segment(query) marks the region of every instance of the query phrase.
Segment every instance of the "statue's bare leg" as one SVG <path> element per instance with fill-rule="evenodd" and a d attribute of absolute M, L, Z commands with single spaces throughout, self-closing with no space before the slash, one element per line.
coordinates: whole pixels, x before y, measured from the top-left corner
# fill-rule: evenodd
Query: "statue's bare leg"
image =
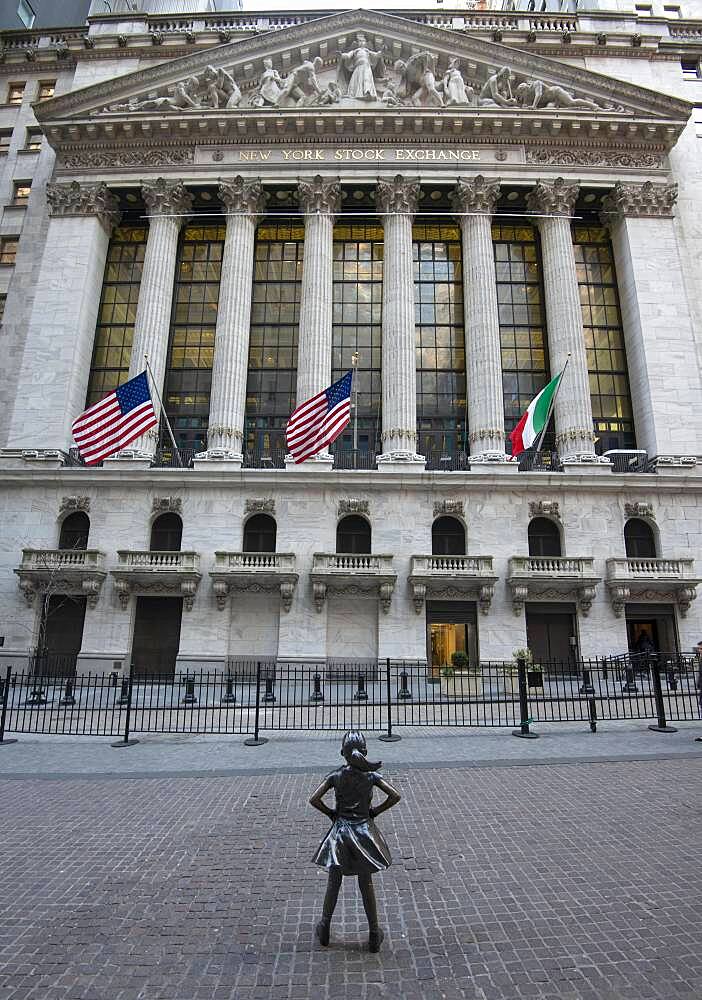
<path fill-rule="evenodd" d="M 316 926 L 316 933 L 319 940 L 323 946 L 327 946 L 329 943 L 331 921 L 337 901 L 339 892 L 342 882 L 342 875 L 340 871 L 333 869 L 329 871 L 327 887 L 324 899 L 322 918 Z"/>
<path fill-rule="evenodd" d="M 385 933 L 379 928 L 378 923 L 376 899 L 372 882 L 372 878 L 370 874 L 358 875 L 359 886 L 366 915 L 369 927 L 369 951 L 378 953 Z"/>

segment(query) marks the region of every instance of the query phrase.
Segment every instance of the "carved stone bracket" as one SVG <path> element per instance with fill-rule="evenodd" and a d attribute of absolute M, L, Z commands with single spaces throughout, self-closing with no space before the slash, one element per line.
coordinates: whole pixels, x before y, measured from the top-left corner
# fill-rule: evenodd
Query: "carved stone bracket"
<path fill-rule="evenodd" d="M 224 610 L 226 606 L 227 600 L 229 593 L 229 585 L 226 580 L 218 579 L 212 583 L 218 610 Z"/>
<path fill-rule="evenodd" d="M 500 194 L 500 182 L 487 181 L 482 175 L 477 175 L 474 179 L 469 181 L 459 178 L 457 183 L 451 194 L 452 207 L 459 213 L 483 213 L 489 215 L 494 213 L 496 204 Z"/>
<path fill-rule="evenodd" d="M 19 587 L 25 599 L 27 606 L 31 608 L 33 605 L 37 594 L 37 590 L 35 586 L 31 581 L 25 580 L 19 580 Z"/>
<path fill-rule="evenodd" d="M 523 613 L 525 604 L 528 597 L 529 589 L 526 584 L 513 582 L 510 584 L 512 595 L 512 602 L 513 612 L 515 616 L 519 616 Z"/>
<path fill-rule="evenodd" d="M 495 588 L 494 584 L 486 584 L 480 587 L 478 595 L 478 601 L 480 612 L 484 615 L 488 614 L 495 592 Z"/>
<path fill-rule="evenodd" d="M 567 182 L 564 178 L 560 177 L 548 182 L 538 181 L 532 190 L 527 193 L 526 202 L 528 210 L 537 216 L 561 216 L 568 217 L 572 216 L 579 189 L 578 185 Z"/>
<path fill-rule="evenodd" d="M 298 185 L 300 204 L 304 212 L 310 214 L 336 215 L 339 211 L 341 206 L 341 186 L 339 182 L 326 180 L 320 175 L 315 175 L 310 182 L 300 181 Z"/>
<path fill-rule="evenodd" d="M 66 496 L 62 497 L 59 507 L 59 515 L 71 512 L 79 512 L 90 513 L 91 501 L 89 496 L 80 495 L 82 496 Z"/>
<path fill-rule="evenodd" d="M 578 588 L 578 605 L 583 617 L 588 617 L 594 599 L 596 594 L 596 588 L 591 586 Z"/>
<path fill-rule="evenodd" d="M 73 217 L 96 216 L 109 234 L 118 223 L 121 217 L 118 199 L 104 183 L 81 183 L 74 181 L 68 183 L 62 182 L 47 182 L 46 191 L 49 214 L 53 217 Z"/>
<path fill-rule="evenodd" d="M 199 579 L 187 578 L 174 582 L 162 582 L 156 581 L 152 583 L 132 582 L 124 578 L 115 578 L 114 587 L 122 609 L 127 610 L 131 594 L 144 595 L 154 594 L 158 595 L 182 597 L 185 610 L 192 611 L 195 597 L 199 584 Z"/>
<path fill-rule="evenodd" d="M 530 518 L 543 516 L 552 518 L 560 522 L 561 518 L 558 501 L 542 500 L 529 502 L 529 514 Z"/>
<path fill-rule="evenodd" d="M 417 210 L 420 188 L 419 182 L 408 180 L 398 173 L 391 181 L 379 180 L 376 189 L 376 204 L 381 212 L 389 214 L 406 214 L 413 215 Z"/>
<path fill-rule="evenodd" d="M 369 500 L 349 498 L 339 499 L 338 510 L 338 516 L 352 514 L 356 514 L 369 516 Z"/>
<path fill-rule="evenodd" d="M 182 501 L 180 497 L 172 496 L 160 497 L 154 496 L 152 503 L 152 514 L 159 514 L 171 512 L 180 515 L 182 514 Z"/>
<path fill-rule="evenodd" d="M 443 500 L 434 502 L 433 511 L 434 518 L 441 516 L 452 516 L 462 518 L 464 517 L 464 502 L 461 500 Z"/>
<path fill-rule="evenodd" d="M 245 515 L 256 513 L 265 513 L 275 515 L 275 499 L 271 497 L 269 498 L 253 498 L 245 500 L 244 511 Z"/>
<path fill-rule="evenodd" d="M 117 579 L 114 583 L 115 590 L 122 610 L 126 610 L 128 606 L 131 595 L 131 587 L 129 581 L 122 579 Z"/>
<path fill-rule="evenodd" d="M 696 587 L 686 587 L 678 590 L 677 593 L 677 602 L 681 617 L 685 618 L 689 609 L 691 602 L 696 599 Z"/>
<path fill-rule="evenodd" d="M 327 595 L 327 587 L 326 583 L 319 581 L 313 581 L 312 585 L 313 591 L 313 599 L 316 611 L 320 614 L 322 612 Z"/>
<path fill-rule="evenodd" d="M 602 203 L 601 218 L 604 224 L 625 217 L 656 217 L 663 218 L 672 217 L 678 190 L 677 184 L 657 184 L 647 181 L 640 184 L 616 182 L 613 191 L 605 197 Z"/>
<path fill-rule="evenodd" d="M 630 588 L 620 585 L 614 586 L 608 584 L 610 599 L 614 613 L 617 618 L 621 618 L 625 609 L 625 603 L 630 597 Z"/>
<path fill-rule="evenodd" d="M 174 216 L 181 216 L 186 215 L 191 211 L 193 198 L 180 181 L 169 181 L 161 177 L 154 181 L 142 183 L 142 193 L 150 215 L 155 216 L 161 215 Z"/>
<path fill-rule="evenodd" d="M 421 614 L 425 604 L 427 588 L 425 584 L 419 582 L 413 581 L 411 585 L 412 587 L 412 598 L 415 610 L 418 615 Z"/>
<path fill-rule="evenodd" d="M 228 211 L 234 213 L 245 213 L 254 217 L 254 225 L 258 222 L 265 211 L 266 199 L 260 181 L 249 181 L 238 175 L 233 181 L 220 181 L 218 192 L 220 199 Z"/>
<path fill-rule="evenodd" d="M 394 589 L 394 584 L 391 582 L 385 582 L 380 585 L 379 592 L 379 599 L 382 611 L 386 614 L 390 611 L 392 596 Z"/>
<path fill-rule="evenodd" d="M 642 502 L 639 501 L 631 503 L 628 502 L 624 504 L 625 517 L 630 517 L 647 518 L 651 520 L 655 520 L 655 510 L 652 502 Z"/>

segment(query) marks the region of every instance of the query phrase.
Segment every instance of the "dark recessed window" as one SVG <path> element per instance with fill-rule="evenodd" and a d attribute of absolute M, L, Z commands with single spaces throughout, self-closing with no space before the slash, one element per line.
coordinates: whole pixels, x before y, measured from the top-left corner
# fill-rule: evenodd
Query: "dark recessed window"
<path fill-rule="evenodd" d="M 66 517 L 61 526 L 59 541 L 59 549 L 63 550 L 68 549 L 76 549 L 85 550 L 87 546 L 90 524 L 88 516 L 82 512 L 76 512 Z"/>
<path fill-rule="evenodd" d="M 560 532 L 557 525 L 545 518 L 535 518 L 529 524 L 528 533 L 529 555 L 533 557 L 561 557 L 561 550 Z"/>
<path fill-rule="evenodd" d="M 342 519 L 337 526 L 336 552 L 350 554 L 369 554 L 371 550 L 371 531 L 370 524 L 363 518 L 357 515 L 351 515 Z"/>
<path fill-rule="evenodd" d="M 257 514 L 248 519 L 244 528 L 243 552 L 267 552 L 272 553 L 276 551 L 276 523 L 274 518 L 266 514 Z"/>
<path fill-rule="evenodd" d="M 13 197 L 12 206 L 25 207 L 28 203 L 31 188 L 31 181 L 25 180 L 13 182 Z"/>
<path fill-rule="evenodd" d="M 4 129 L 0 131 L 0 154 L 8 153 L 12 137 L 12 129 Z"/>
<path fill-rule="evenodd" d="M 26 134 L 26 143 L 24 149 L 25 151 L 34 152 L 40 151 L 42 143 L 43 135 L 40 129 L 28 128 Z"/>
<path fill-rule="evenodd" d="M 650 525 L 638 518 L 632 518 L 626 522 L 624 531 L 625 541 L 625 549 L 627 558 L 656 558 L 657 554 L 654 532 Z"/>
<path fill-rule="evenodd" d="M 17 250 L 19 241 L 19 237 L 0 237 L 0 265 L 11 266 L 15 266 Z"/>
<path fill-rule="evenodd" d="M 182 536 L 182 520 L 176 513 L 167 513 L 157 517 L 152 526 L 150 546 L 150 551 L 180 551 Z"/>
<path fill-rule="evenodd" d="M 681 58 L 680 62 L 684 79 L 690 79 L 697 80 L 700 75 L 700 60 L 697 58 Z"/>
<path fill-rule="evenodd" d="M 465 529 L 462 523 L 453 517 L 445 516 L 434 521 L 432 528 L 432 555 L 465 555 L 466 550 Z"/>

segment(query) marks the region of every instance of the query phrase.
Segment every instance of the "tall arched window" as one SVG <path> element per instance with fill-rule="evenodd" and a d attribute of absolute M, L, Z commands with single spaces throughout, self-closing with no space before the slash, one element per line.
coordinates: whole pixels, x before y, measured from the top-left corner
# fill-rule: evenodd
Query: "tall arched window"
<path fill-rule="evenodd" d="M 655 537 L 654 532 L 650 525 L 641 519 L 637 518 L 631 518 L 626 522 L 624 530 L 626 557 L 631 558 L 656 558 L 657 554 Z"/>
<path fill-rule="evenodd" d="M 254 515 L 248 519 L 244 527 L 243 552 L 267 552 L 272 553 L 276 551 L 276 534 L 277 528 L 275 519 L 267 514 L 262 513 Z"/>
<path fill-rule="evenodd" d="M 529 523 L 528 531 L 529 555 L 533 557 L 561 557 L 561 545 L 560 532 L 558 526 L 547 518 L 536 517 Z"/>
<path fill-rule="evenodd" d="M 90 526 L 89 517 L 83 512 L 75 512 L 66 517 L 62 523 L 60 531 L 59 544 L 59 549 L 86 549 L 87 545 Z"/>
<path fill-rule="evenodd" d="M 359 554 L 369 554 L 371 550 L 371 530 L 370 525 L 363 517 L 356 515 L 350 515 L 339 521 L 337 528 L 336 553 Z"/>
<path fill-rule="evenodd" d="M 450 516 L 443 516 L 434 521 L 432 528 L 432 555 L 465 555 L 466 549 L 465 528 L 459 520 Z"/>
<path fill-rule="evenodd" d="M 152 525 L 150 545 L 150 551 L 180 551 L 182 536 L 182 520 L 176 513 L 166 513 L 156 518 Z"/>

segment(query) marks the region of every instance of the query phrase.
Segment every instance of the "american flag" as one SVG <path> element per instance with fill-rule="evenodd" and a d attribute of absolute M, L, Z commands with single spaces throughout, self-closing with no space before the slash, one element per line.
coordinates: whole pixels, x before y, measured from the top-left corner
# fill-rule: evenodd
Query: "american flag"
<path fill-rule="evenodd" d="M 145 370 L 84 411 L 72 424 L 72 432 L 80 453 L 87 465 L 92 465 L 125 447 L 158 422 L 150 394 L 146 371 Z"/>
<path fill-rule="evenodd" d="M 350 420 L 350 400 L 352 384 L 352 374 L 350 370 L 339 380 L 324 390 L 298 406 L 292 414 L 286 426 L 286 439 L 289 450 L 296 464 L 300 463 L 320 452 L 327 445 L 334 441 L 348 424 Z"/>

